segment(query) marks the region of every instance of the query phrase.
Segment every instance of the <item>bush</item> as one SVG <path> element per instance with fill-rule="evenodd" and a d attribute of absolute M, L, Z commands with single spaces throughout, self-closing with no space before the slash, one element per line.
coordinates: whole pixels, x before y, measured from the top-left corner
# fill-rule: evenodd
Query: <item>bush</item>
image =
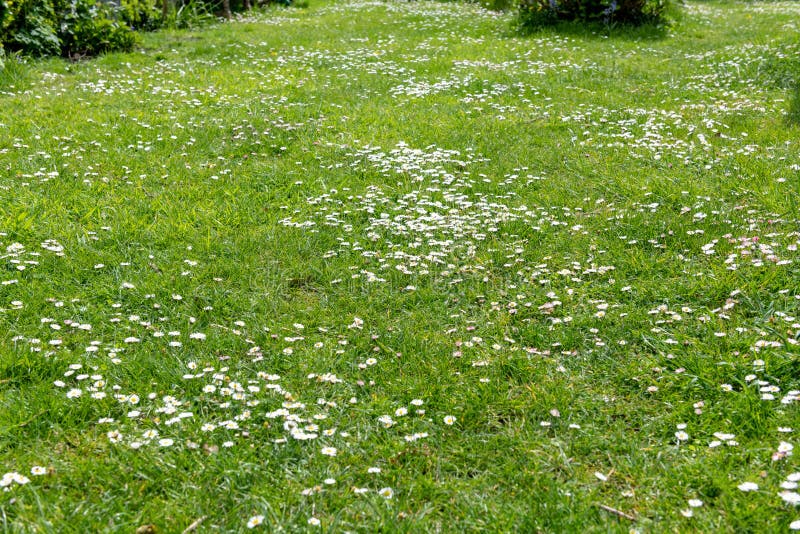
<path fill-rule="evenodd" d="M 0 41 L 8 50 L 19 51 L 38 56 L 58 54 L 60 50 L 60 44 L 56 29 L 56 18 L 52 2 L 37 0 L 0 0 L 3 5 L 3 12 L 0 18 Z"/>
<path fill-rule="evenodd" d="M 0 0 L 0 45 L 10 51 L 17 51 L 34 56 L 55 55 L 59 54 L 70 57 L 86 55 L 92 55 L 115 50 L 130 51 L 136 43 L 136 35 L 127 27 L 119 24 L 114 20 L 114 14 L 109 7 L 96 0 Z"/>
<path fill-rule="evenodd" d="M 162 11 L 159 2 L 152 0 L 121 0 L 119 10 L 118 8 L 119 19 L 126 25 L 135 30 L 151 31 L 157 29 L 163 25 L 164 21 L 162 15 Z"/>
<path fill-rule="evenodd" d="M 62 55 L 69 57 L 97 55 L 101 53 L 113 51 L 131 51 L 136 43 L 136 36 L 128 27 L 120 25 L 112 19 L 113 15 L 105 5 L 97 3 L 96 0 L 55 0 L 60 4 L 59 8 L 60 20 L 58 36 L 60 41 Z"/>
<path fill-rule="evenodd" d="M 638 25 L 648 23 L 657 23 L 662 21 L 671 0 L 520 0 L 519 9 L 519 22 L 524 27 L 535 27 L 551 25 L 559 21 L 582 22 L 621 23 Z"/>

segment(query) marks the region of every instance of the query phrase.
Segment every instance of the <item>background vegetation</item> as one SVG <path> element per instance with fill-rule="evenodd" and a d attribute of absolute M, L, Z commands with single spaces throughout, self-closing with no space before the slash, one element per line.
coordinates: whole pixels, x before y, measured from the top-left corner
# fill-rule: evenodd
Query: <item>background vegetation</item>
<path fill-rule="evenodd" d="M 105 0 L 0 0 L 0 49 L 35 56 L 60 55 L 76 59 L 112 51 L 131 51 L 137 42 L 137 31 L 151 31 L 164 26 L 182 28 L 209 22 L 217 15 L 230 18 L 233 13 L 251 9 L 253 5 L 249 0 L 123 0 L 116 2 Z"/>

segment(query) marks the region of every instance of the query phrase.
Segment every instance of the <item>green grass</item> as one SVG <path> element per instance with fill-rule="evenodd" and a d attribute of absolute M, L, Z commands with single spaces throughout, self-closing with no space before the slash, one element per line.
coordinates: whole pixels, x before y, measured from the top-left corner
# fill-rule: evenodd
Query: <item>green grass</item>
<path fill-rule="evenodd" d="M 461 4 L 316 2 L 304 10 L 270 10 L 234 23 L 144 35 L 142 50 L 83 62 L 7 60 L 0 81 L 0 469 L 31 479 L 0 494 L 0 525 L 7 532 L 131 532 L 148 525 L 160 532 L 180 532 L 201 517 L 197 532 L 246 531 L 249 518 L 264 515 L 261 531 L 444 532 L 718 532 L 786 531 L 799 516 L 787 477 L 800 469 L 784 443 L 795 444 L 800 422 L 793 391 L 800 389 L 798 209 L 797 6 L 790 2 L 688 2 L 675 25 L 654 35 L 627 30 L 512 32 L 512 17 Z M 740 491 L 743 482 L 757 482 L 758 491 Z"/>

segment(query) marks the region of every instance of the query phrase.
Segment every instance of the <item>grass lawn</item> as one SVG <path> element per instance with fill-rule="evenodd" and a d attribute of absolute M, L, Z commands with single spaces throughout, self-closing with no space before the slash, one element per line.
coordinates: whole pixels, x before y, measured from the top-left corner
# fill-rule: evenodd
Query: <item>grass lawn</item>
<path fill-rule="evenodd" d="M 306 9 L 275 9 L 194 31 L 166 31 L 145 35 L 140 51 L 76 63 L 50 60 L 8 65 L 0 77 L 0 480 L 0 524 L 5 532 L 149 532 L 215 531 L 313 532 L 781 532 L 800 527 L 800 467 L 792 449 L 800 432 L 800 242 L 799 5 L 794 2 L 688 1 L 674 27 L 664 32 L 549 30 L 524 37 L 513 31 L 511 17 L 464 4 L 319 0 Z"/>

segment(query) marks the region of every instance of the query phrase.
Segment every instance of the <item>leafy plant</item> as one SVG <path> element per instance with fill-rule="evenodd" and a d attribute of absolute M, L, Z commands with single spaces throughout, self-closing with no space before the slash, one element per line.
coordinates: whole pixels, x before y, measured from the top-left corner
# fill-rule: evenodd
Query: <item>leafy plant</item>
<path fill-rule="evenodd" d="M 29 72 L 25 64 L 25 60 L 18 53 L 6 54 L 0 46 L 0 90 L 5 90 L 8 88 L 12 88 L 19 90 L 27 87 L 29 80 Z"/>
<path fill-rule="evenodd" d="M 162 26 L 164 22 L 160 3 L 153 0 L 121 0 L 120 6 L 118 10 L 119 19 L 126 25 L 136 30 L 152 31 Z"/>
<path fill-rule="evenodd" d="M 51 2 L 36 0 L 6 0 L 3 4 L 3 12 L 0 18 L 0 42 L 10 50 L 19 50 L 32 55 L 38 56 L 58 54 L 60 50 L 60 45 L 56 30 L 57 19 Z"/>
<path fill-rule="evenodd" d="M 214 14 L 207 3 L 199 0 L 189 0 L 184 2 L 175 10 L 170 13 L 165 23 L 168 27 L 183 29 L 195 28 L 212 23 L 215 19 Z"/>
<path fill-rule="evenodd" d="M 127 27 L 117 22 L 111 8 L 95 0 L 1 0 L 0 5 L 0 44 L 10 51 L 17 51 L 34 56 L 55 55 L 73 56 L 78 55 L 93 55 L 114 50 L 130 50 L 136 42 L 134 33 Z"/>
<path fill-rule="evenodd" d="M 110 51 L 130 51 L 136 43 L 136 36 L 130 29 L 112 20 L 113 15 L 108 9 L 92 0 L 70 0 L 61 12 L 59 35 L 62 54 L 69 57 L 95 55 Z"/>

